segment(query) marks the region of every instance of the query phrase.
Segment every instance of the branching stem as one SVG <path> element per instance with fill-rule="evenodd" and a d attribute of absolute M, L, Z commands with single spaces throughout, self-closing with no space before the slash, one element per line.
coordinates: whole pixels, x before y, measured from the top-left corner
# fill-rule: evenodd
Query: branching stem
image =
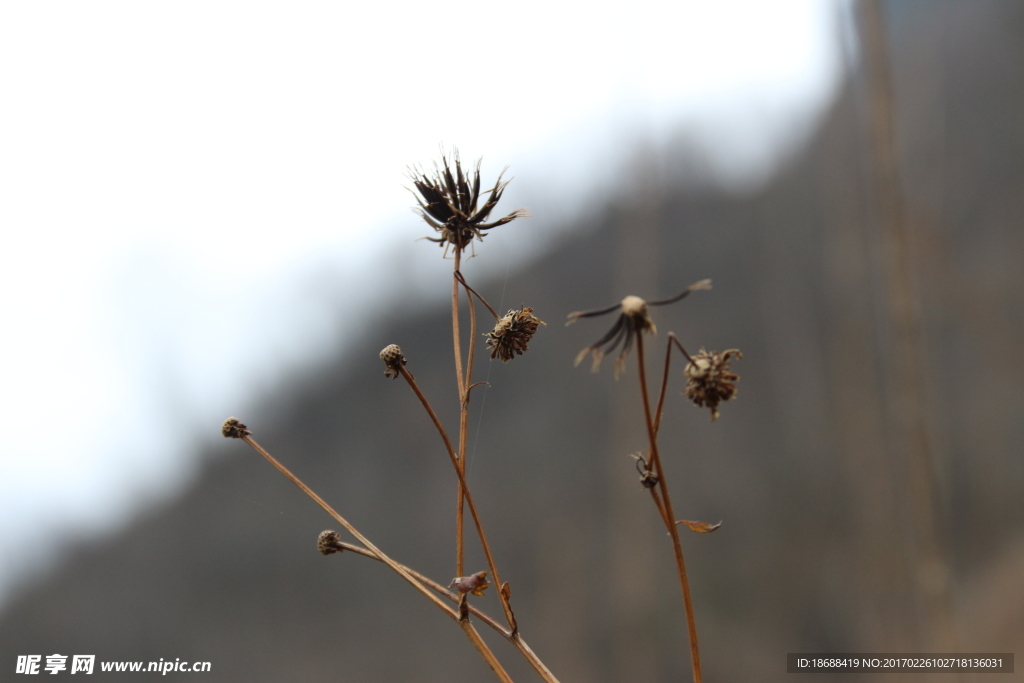
<path fill-rule="evenodd" d="M 468 506 L 482 546 L 494 583 L 498 589 L 498 595 L 510 627 L 514 632 L 517 628 L 514 616 L 507 599 L 501 591 L 501 580 L 481 521 L 478 514 L 473 498 L 466 482 L 457 457 L 447 433 L 428 400 L 419 387 L 411 373 L 404 366 L 399 368 L 400 372 L 420 401 L 434 424 L 443 441 L 459 480 L 460 488 L 465 494 L 465 501 Z"/>
<path fill-rule="evenodd" d="M 646 424 L 649 440 L 650 467 L 654 468 L 658 478 L 657 486 L 661 489 L 663 507 L 660 511 L 672 541 L 687 619 L 694 683 L 701 683 L 702 679 L 697 636 L 694 614 L 681 543 L 677 527 L 663 467 L 658 452 L 656 426 L 651 413 L 647 387 L 643 335 L 639 334 L 637 338 L 638 371 Z M 662 395 L 664 394 L 664 385 L 668 382 L 663 382 Z"/>

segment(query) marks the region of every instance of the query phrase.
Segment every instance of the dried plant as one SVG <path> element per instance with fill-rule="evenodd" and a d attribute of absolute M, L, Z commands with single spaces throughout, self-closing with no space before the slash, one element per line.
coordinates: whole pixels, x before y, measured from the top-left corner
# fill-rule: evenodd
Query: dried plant
<path fill-rule="evenodd" d="M 576 366 L 589 354 L 593 357 L 593 371 L 598 371 L 603 356 L 622 347 L 615 366 L 615 377 L 619 376 L 629 352 L 635 344 L 637 351 L 639 381 L 648 439 L 648 459 L 639 453 L 630 455 L 636 462 L 642 486 L 648 490 L 671 539 L 686 614 L 694 682 L 700 683 L 702 679 L 698 638 L 685 562 L 677 526 L 682 525 L 697 533 L 706 534 L 714 531 L 722 524 L 676 519 L 662 461 L 659 454 L 658 435 L 666 391 L 673 348 L 677 348 L 688 360 L 686 375 L 688 379 L 687 392 L 696 405 L 711 407 L 713 420 L 718 417 L 717 404 L 735 397 L 735 383 L 740 377 L 728 369 L 730 358 L 741 358 L 740 352 L 734 349 L 721 354 L 708 354 L 703 350 L 695 357 L 691 357 L 673 333 L 669 333 L 657 408 L 652 413 L 647 385 L 644 346 L 644 335 L 656 335 L 656 326 L 649 314 L 649 307 L 667 305 L 681 300 L 694 291 L 711 289 L 711 280 L 702 280 L 691 285 L 678 295 L 664 300 L 648 302 L 636 296 L 627 296 L 618 304 L 604 309 L 569 314 L 567 325 L 580 319 L 605 315 L 617 311 L 621 312 L 612 328 L 595 343 L 583 349 L 576 359 Z"/>
<path fill-rule="evenodd" d="M 244 440 L 323 508 L 363 545 L 344 544 L 336 531 L 322 531 L 317 540 L 317 550 L 326 555 L 347 551 L 382 561 L 458 624 L 500 681 L 512 681 L 502 665 L 478 633 L 470 616 L 475 617 L 513 644 L 545 682 L 558 681 L 522 638 L 510 603 L 511 590 L 508 582 L 503 582 L 465 475 L 467 431 L 477 333 L 477 303 L 482 304 L 495 319 L 493 330 L 485 335 L 491 358 L 506 362 L 524 353 L 543 322 L 526 306 L 499 317 L 485 299 L 467 283 L 460 270 L 462 254 L 474 239 L 481 240 L 488 230 L 528 215 L 522 208 L 494 221 L 487 222 L 508 183 L 500 174 L 492 189 L 481 192 L 480 162 L 471 173 L 464 173 L 457 152 L 445 157 L 432 176 L 421 171 L 410 174 L 417 193 L 418 213 L 439 236 L 426 238 L 453 250 L 452 321 L 455 377 L 459 392 L 459 432 L 455 444 L 408 368 L 408 361 L 398 345 L 389 343 L 379 354 L 385 366 L 385 378 L 403 378 L 419 400 L 441 439 L 457 479 L 455 576 L 447 587 L 389 558 L 255 441 L 250 430 L 233 417 L 222 425 L 223 436 Z M 468 575 L 464 572 L 464 519 L 467 508 L 488 568 Z M 469 596 L 484 596 L 489 574 L 501 589 L 496 592 L 504 614 L 504 624 L 469 604 Z M 460 318 L 463 291 L 469 320 L 468 340 L 462 340 Z M 457 603 L 453 609 L 445 600 Z"/>
<path fill-rule="evenodd" d="M 472 172 L 464 174 L 457 151 L 453 152 L 454 172 L 447 156 L 442 156 L 442 163 L 431 176 L 421 170 L 410 170 L 410 177 L 417 191 L 418 213 L 440 236 L 426 238 L 446 248 L 450 245 L 457 253 L 464 251 L 474 238 L 481 241 L 486 231 L 529 214 L 523 209 L 518 209 L 507 215 L 492 222 L 486 222 L 498 202 L 509 180 L 502 181 L 503 171 L 499 176 L 493 188 L 483 194 L 489 194 L 482 206 L 478 206 L 481 196 L 480 161 Z"/>
<path fill-rule="evenodd" d="M 719 417 L 718 405 L 722 402 L 734 399 L 737 392 L 735 383 L 740 377 L 728 368 L 731 358 L 742 359 L 742 354 L 736 349 L 731 349 L 721 353 L 715 352 L 708 353 L 703 349 L 689 361 L 684 371 L 687 381 L 685 391 L 690 400 L 700 407 L 709 407 L 713 421 Z"/>
<path fill-rule="evenodd" d="M 579 319 L 605 315 L 620 309 L 620 315 L 611 330 L 595 343 L 581 351 L 574 362 L 577 366 L 589 353 L 593 358 L 592 371 L 597 371 L 604 356 L 615 351 L 621 343 L 623 348 L 616 362 L 615 376 L 618 377 L 624 365 L 625 359 L 641 333 L 656 334 L 656 327 L 648 313 L 648 306 L 660 306 L 674 303 L 684 298 L 693 291 L 711 288 L 711 280 L 703 280 L 691 285 L 677 296 L 659 301 L 647 302 L 639 297 L 631 295 L 626 297 L 617 305 L 596 311 L 569 313 L 567 324 L 571 324 Z"/>
<path fill-rule="evenodd" d="M 345 543 L 338 532 L 326 529 L 317 537 L 317 550 L 324 555 L 356 554 L 382 562 L 456 623 L 500 681 L 512 681 L 499 660 L 477 631 L 474 623 L 484 623 L 511 643 L 546 682 L 558 681 L 523 639 L 511 605 L 510 582 L 503 582 L 473 495 L 466 481 L 467 431 L 473 383 L 474 358 L 478 336 L 485 336 L 490 358 L 507 362 L 526 351 L 543 322 L 526 305 L 500 316 L 481 294 L 468 284 L 460 268 L 464 250 L 475 240 L 481 240 L 489 230 L 527 215 L 522 208 L 491 222 L 487 222 L 508 183 L 499 176 L 492 189 L 481 193 L 480 164 L 470 173 L 464 173 L 457 152 L 444 157 L 432 176 L 420 171 L 410 173 L 417 195 L 418 214 L 438 235 L 427 239 L 452 249 L 453 261 L 451 305 L 454 373 L 458 391 L 459 429 L 454 441 L 408 368 L 409 362 L 398 344 L 389 344 L 380 351 L 386 379 L 402 378 L 413 392 L 438 433 L 457 480 L 454 577 L 446 586 L 394 560 L 382 551 L 254 440 L 252 430 L 233 417 L 222 425 L 223 436 L 243 440 L 326 511 L 359 543 Z M 678 528 L 680 524 L 700 534 L 714 531 L 720 525 L 675 518 L 657 441 L 673 346 L 688 358 L 686 392 L 697 405 L 709 408 L 716 419 L 720 403 L 734 398 L 737 375 L 728 368 L 729 361 L 740 356 L 737 350 L 690 356 L 670 332 L 657 408 L 652 412 L 648 396 L 643 337 L 657 333 L 648 308 L 676 303 L 696 290 L 710 289 L 710 280 L 701 280 L 670 299 L 648 302 L 630 295 L 616 305 L 597 311 L 571 313 L 568 322 L 618 312 L 613 328 L 577 356 L 576 363 L 591 354 L 595 372 L 604 356 L 621 349 L 614 370 L 617 378 L 631 350 L 636 347 L 641 392 L 648 436 L 647 455 L 634 454 L 641 481 L 650 494 L 671 537 L 686 611 L 695 683 L 701 681 L 697 636 Z M 465 544 L 465 514 L 467 510 L 487 566 L 483 570 L 467 573 L 464 566 Z M 489 586 L 488 576 L 499 589 L 495 592 L 503 612 L 503 623 L 470 604 L 470 596 L 482 597 Z M 492 331 L 477 335 L 477 304 L 481 304 L 495 320 Z M 462 335 L 463 307 L 468 318 L 468 335 Z"/>
<path fill-rule="evenodd" d="M 517 355 L 522 355 L 524 351 L 528 350 L 528 344 L 540 326 L 547 324 L 532 315 L 533 308 L 524 308 L 517 310 L 511 310 L 503 317 L 497 321 L 493 330 L 487 334 L 487 344 L 491 349 L 490 359 L 500 358 L 503 362 L 507 362 Z"/>

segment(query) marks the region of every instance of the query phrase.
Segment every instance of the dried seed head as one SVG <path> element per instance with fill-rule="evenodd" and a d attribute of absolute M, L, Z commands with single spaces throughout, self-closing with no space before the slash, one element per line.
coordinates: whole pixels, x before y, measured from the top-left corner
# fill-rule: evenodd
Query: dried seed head
<path fill-rule="evenodd" d="M 516 354 L 520 355 L 528 349 L 528 344 L 540 325 L 547 324 L 532 315 L 532 308 L 526 307 L 518 310 L 511 310 L 497 322 L 493 330 L 485 335 L 487 339 L 487 344 L 491 349 L 490 359 L 500 358 L 504 362 L 511 360 Z"/>
<path fill-rule="evenodd" d="M 245 425 L 240 422 L 237 418 L 231 417 L 226 420 L 222 426 L 222 435 L 226 438 L 240 438 L 252 434 Z"/>
<path fill-rule="evenodd" d="M 634 321 L 634 326 L 637 331 L 647 331 L 652 334 L 656 334 L 656 328 L 648 313 L 647 302 L 637 296 L 631 295 L 624 298 L 620 303 L 622 314 L 630 318 Z"/>
<path fill-rule="evenodd" d="M 342 552 L 344 548 L 340 540 L 340 536 L 336 531 L 330 530 L 320 532 L 317 543 L 317 550 L 324 555 Z"/>
<path fill-rule="evenodd" d="M 385 363 L 386 368 L 385 373 L 385 377 L 390 378 L 397 378 L 401 373 L 401 368 L 406 365 L 406 360 L 401 351 L 400 347 L 394 343 L 386 347 L 380 352 L 379 356 Z"/>
<path fill-rule="evenodd" d="M 638 334 L 644 332 L 654 335 L 657 333 L 656 327 L 649 315 L 647 302 L 637 296 L 629 295 L 621 301 L 622 315 L 628 318 L 634 334 Z"/>
<path fill-rule="evenodd" d="M 694 355 L 691 362 L 687 364 L 684 373 L 687 378 L 686 392 L 690 400 L 700 407 L 707 407 L 711 410 L 712 422 L 719 417 L 718 405 L 722 402 L 731 400 L 736 397 L 737 389 L 735 382 L 739 380 L 739 375 L 730 371 L 728 363 L 734 357 L 738 360 L 743 357 L 739 350 L 731 349 L 721 353 L 715 352 L 708 353 L 702 348 L 698 354 Z"/>
<path fill-rule="evenodd" d="M 576 366 L 588 355 L 592 355 L 593 360 L 592 371 L 597 371 L 604 356 L 612 352 L 622 345 L 622 350 L 616 362 L 615 376 L 618 377 L 627 356 L 639 334 L 643 333 L 656 334 L 656 328 L 648 313 L 648 307 L 672 304 L 684 298 L 694 291 L 711 288 L 711 280 L 702 280 L 691 285 L 680 294 L 668 299 L 648 302 L 636 296 L 629 295 L 618 304 L 602 310 L 570 313 L 566 325 L 570 324 L 581 318 L 595 317 L 618 311 L 620 315 L 611 330 L 597 342 L 581 351 L 575 361 Z"/>
<path fill-rule="evenodd" d="M 449 588 L 455 588 L 461 593 L 471 593 L 478 596 L 483 596 L 486 588 L 490 585 L 486 580 L 487 571 L 482 571 L 466 577 L 457 577 L 449 584 Z"/>
<path fill-rule="evenodd" d="M 480 161 L 472 172 L 463 172 L 457 150 L 452 156 L 454 171 L 448 157 L 442 156 L 442 165 L 430 176 L 421 170 L 410 169 L 410 177 L 419 195 L 414 194 L 419 205 L 418 213 L 440 236 L 426 238 L 446 247 L 450 245 L 457 251 L 461 252 L 475 239 L 482 240 L 485 231 L 529 214 L 522 208 L 492 222 L 485 222 L 500 199 L 509 181 L 503 181 L 500 174 L 493 189 L 483 192 L 483 196 L 490 195 L 478 209 L 478 204 L 482 197 L 480 189 Z"/>
<path fill-rule="evenodd" d="M 575 361 L 576 366 L 589 354 L 593 357 L 592 372 L 597 371 L 604 356 L 613 351 L 622 343 L 622 350 L 616 361 L 615 372 L 616 379 L 624 366 L 625 360 L 639 334 L 643 333 L 656 334 L 656 328 L 648 313 L 647 302 L 639 297 L 631 295 L 624 298 L 619 305 L 611 309 L 618 308 L 621 312 L 617 322 L 609 332 L 596 343 L 580 352 Z M 575 320 L 574 316 L 583 318 L 583 314 L 570 314 L 571 322 Z"/>

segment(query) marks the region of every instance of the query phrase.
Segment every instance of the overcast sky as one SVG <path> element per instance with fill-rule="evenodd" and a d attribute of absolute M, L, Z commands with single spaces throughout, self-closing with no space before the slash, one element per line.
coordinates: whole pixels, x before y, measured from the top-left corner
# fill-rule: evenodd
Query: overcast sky
<path fill-rule="evenodd" d="M 0 352 L 0 604 L 19 576 L 48 557 L 37 539 L 49 529 L 91 534 L 116 529 L 147 501 L 176 494 L 195 472 L 194 445 L 268 382 L 345 340 L 331 313 L 338 290 L 366 305 L 363 264 L 393 248 L 435 250 L 434 244 L 412 242 L 424 232 L 410 212 L 404 174 L 409 164 L 430 164 L 441 146 L 458 145 L 467 160 L 483 155 L 486 178 L 508 163 L 515 177 L 507 204 L 531 206 L 533 230 L 555 223 L 591 194 L 610 187 L 635 145 L 664 146 L 682 130 L 701 142 L 719 181 L 738 192 L 756 185 L 812 128 L 840 78 L 839 0 L 707 1 L 571 2 L 520 0 L 514 3 L 442 2 L 96 2 L 3 3 L 0 7 L 0 302 L 3 318 Z M 331 281 L 330 296 L 315 289 Z M 154 415 L 163 423 L 154 437 Z"/>

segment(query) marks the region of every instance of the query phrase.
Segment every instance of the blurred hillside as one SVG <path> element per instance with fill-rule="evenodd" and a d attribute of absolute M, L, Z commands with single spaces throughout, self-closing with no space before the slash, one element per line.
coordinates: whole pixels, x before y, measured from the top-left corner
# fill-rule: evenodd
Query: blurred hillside
<path fill-rule="evenodd" d="M 478 377 L 491 385 L 475 396 L 470 480 L 526 640 L 563 681 L 679 681 L 689 670 L 682 611 L 667 541 L 628 455 L 646 446 L 633 363 L 616 382 L 609 362 L 597 375 L 571 365 L 577 352 L 607 331 L 611 318 L 561 326 L 567 312 L 607 306 L 628 294 L 663 299 L 698 279 L 713 278 L 715 289 L 653 312 L 661 335 L 673 330 L 690 350 L 741 348 L 740 394 L 715 423 L 683 399 L 677 365 L 661 440 L 678 515 L 724 523 L 714 535 L 684 535 L 707 681 L 782 680 L 787 651 L 913 652 L 937 649 L 951 637 L 958 652 L 1024 652 L 1024 402 L 1024 315 L 1024 5 L 994 2 L 901 3 L 889 24 L 897 148 L 918 304 L 924 414 L 934 485 L 937 560 L 923 569 L 913 501 L 913 447 L 902 438 L 898 356 L 872 130 L 873 100 L 869 74 L 856 69 L 808 148 L 752 196 L 723 195 L 704 182 L 699 158 L 683 155 L 666 164 L 639 155 L 623 175 L 623 200 L 595 206 L 571 238 L 508 280 L 483 281 L 473 260 L 463 269 L 472 284 L 495 304 L 531 306 L 545 322 L 526 355 L 505 365 L 481 361 Z M 40 539 L 67 546 L 63 566 L 14 597 L 0 618 L 3 666 L 20 654 L 79 653 L 107 660 L 211 660 L 214 680 L 477 681 L 491 676 L 461 633 L 385 568 L 361 557 L 317 554 L 315 537 L 334 522 L 242 443 L 226 442 L 209 452 L 203 478 L 181 499 L 154 510 L 118 536 L 84 546 L 71 539 Z M 365 327 L 361 338 L 333 361 L 267 396 L 258 415 L 239 415 L 264 445 L 385 551 L 445 584 L 453 576 L 454 479 L 432 426 L 405 385 L 383 379 L 378 350 L 396 342 L 450 429 L 457 423 L 447 308 L 345 323 Z M 953 634 L 933 622 L 930 599 L 951 598 Z M 517 654 L 497 641 L 495 648 L 517 680 L 534 680 Z M 438 250 L 437 288 L 448 290 L 451 278 Z M 491 595 L 478 602 L 494 615 L 501 611 Z"/>

